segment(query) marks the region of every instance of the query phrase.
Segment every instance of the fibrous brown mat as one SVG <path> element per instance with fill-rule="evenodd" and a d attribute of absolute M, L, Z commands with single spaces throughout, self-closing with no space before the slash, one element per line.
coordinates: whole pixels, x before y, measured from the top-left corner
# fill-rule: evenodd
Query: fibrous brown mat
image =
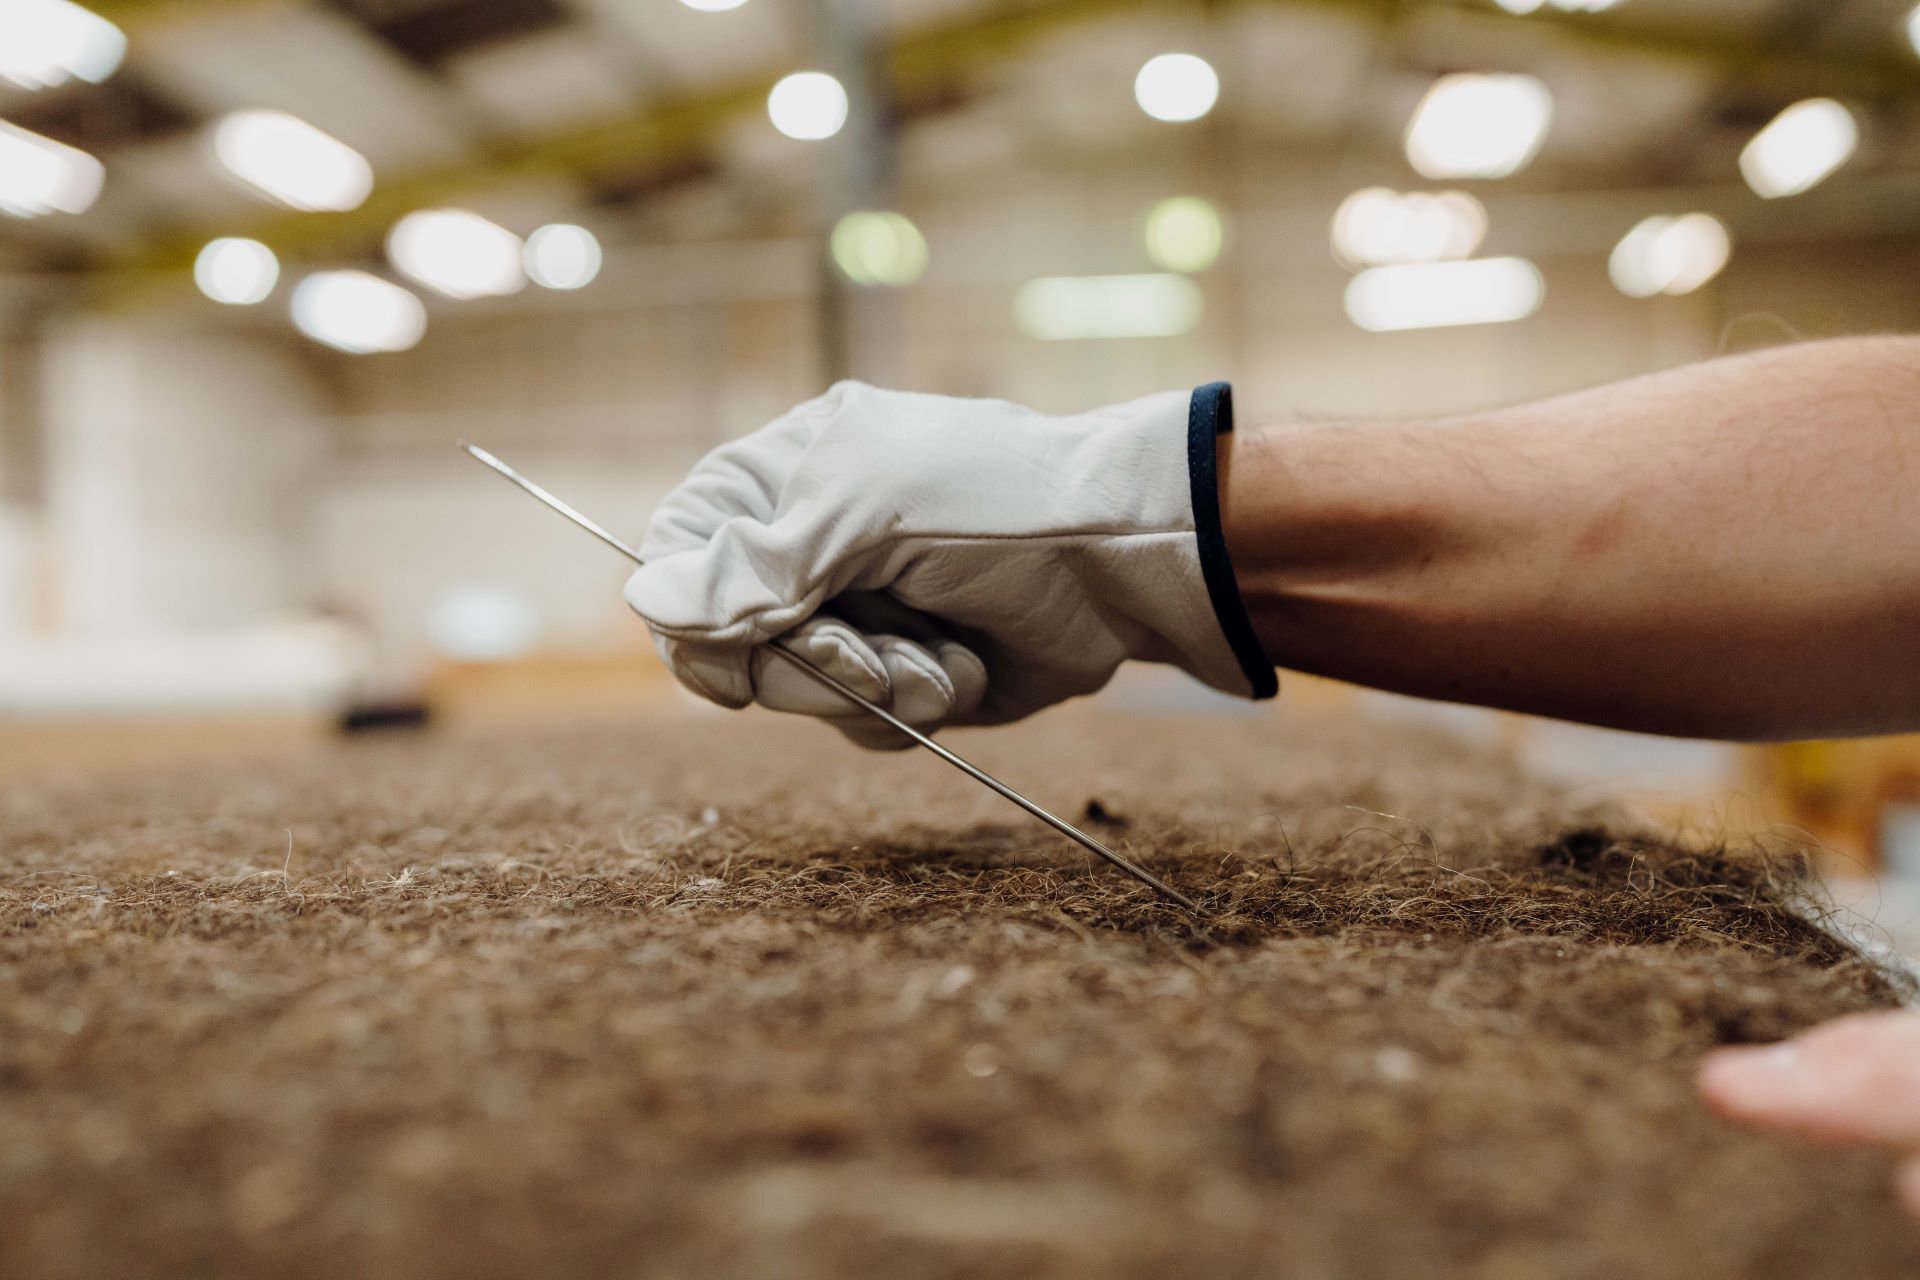
<path fill-rule="evenodd" d="M 1883 1157 L 1799 1148 L 1737 1131 L 1704 1113 L 1690 1087 L 1697 1056 L 1712 1044 L 1776 1038 L 1833 1015 L 1896 1004 L 1904 989 L 1792 908 L 1794 860 L 1777 850 L 1684 846 L 1559 798 L 1498 760 L 1416 732 L 1264 719 L 1205 723 L 1074 711 L 960 744 L 1159 869 L 1216 913 L 1196 925 L 922 755 L 864 756 L 820 728 L 753 713 L 610 729 L 388 740 L 307 755 L 0 792 L 0 1273 L 27 1276 L 642 1276 L 1703 1277 L 1881 1277 L 1920 1272 L 1920 1235 L 1891 1206 Z"/>

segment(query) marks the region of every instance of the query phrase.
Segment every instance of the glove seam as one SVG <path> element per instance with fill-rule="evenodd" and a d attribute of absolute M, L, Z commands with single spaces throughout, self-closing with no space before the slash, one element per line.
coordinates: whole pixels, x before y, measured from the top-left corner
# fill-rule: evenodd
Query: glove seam
<path fill-rule="evenodd" d="M 1271 661 L 1267 659 L 1247 613 L 1225 539 L 1220 510 L 1217 456 L 1217 438 L 1234 430 L 1230 385 L 1222 380 L 1195 388 L 1190 401 L 1188 429 L 1188 466 L 1194 526 L 1202 574 L 1222 634 L 1251 686 L 1251 695 L 1256 701 L 1276 697 L 1279 683 Z"/>

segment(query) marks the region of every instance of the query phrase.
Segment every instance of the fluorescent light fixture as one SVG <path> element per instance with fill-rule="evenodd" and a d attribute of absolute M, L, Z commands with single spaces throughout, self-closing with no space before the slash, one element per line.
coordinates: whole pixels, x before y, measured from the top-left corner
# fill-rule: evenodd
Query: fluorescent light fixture
<path fill-rule="evenodd" d="M 527 283 L 520 237 L 477 214 L 456 208 L 418 211 L 402 218 L 389 232 L 386 249 L 391 262 L 401 273 L 445 296 L 459 300 L 508 295 L 519 292 Z"/>
<path fill-rule="evenodd" d="M 271 249 L 258 241 L 244 238 L 222 238 L 209 242 L 197 257 L 194 270 L 195 283 L 208 298 L 225 305 L 253 305 L 265 300 L 273 291 L 279 276 L 279 263 Z"/>
<path fill-rule="evenodd" d="M 852 282 L 865 286 L 905 287 L 920 279 L 928 265 L 929 253 L 926 240 L 911 220 L 896 212 L 857 211 L 840 218 L 831 235 L 830 248 L 835 262 Z"/>
<path fill-rule="evenodd" d="M 838 134 L 848 118 L 849 104 L 845 88 L 832 76 L 823 72 L 807 71 L 788 75 L 775 85 L 768 98 L 768 113 L 775 127 L 786 136 L 801 140 L 823 140 Z"/>
<path fill-rule="evenodd" d="M 1533 263 L 1517 258 L 1493 258 L 1454 262 L 1374 267 L 1359 274 L 1349 283 L 1345 299 L 1347 314 L 1360 328 L 1377 332 L 1519 321 L 1535 313 L 1544 299 L 1544 280 Z"/>
<path fill-rule="evenodd" d="M 1216 207 L 1203 197 L 1171 197 L 1159 202 L 1149 211 L 1144 224 L 1144 238 L 1147 252 L 1155 264 L 1167 270 L 1188 273 L 1204 271 L 1217 261 L 1224 246 L 1225 234 L 1224 220 Z"/>
<path fill-rule="evenodd" d="M 1740 158 L 1740 168 L 1751 189 L 1764 198 L 1782 198 L 1810 190 L 1841 166 L 1855 151 L 1859 137 L 1857 124 L 1848 109 L 1837 101 L 1822 98 L 1801 101 L 1785 109 L 1747 144 Z"/>
<path fill-rule="evenodd" d="M 1220 86 L 1216 72 L 1204 59 L 1188 53 L 1167 53 L 1152 58 L 1141 67 L 1135 79 L 1135 98 L 1143 111 L 1155 119 L 1171 122 L 1184 122 L 1204 117 L 1218 100 Z"/>
<path fill-rule="evenodd" d="M 722 12 L 736 9 L 745 4 L 747 0 L 680 0 L 686 7 L 703 12 Z"/>
<path fill-rule="evenodd" d="M 1431 86 L 1414 113 L 1405 136 L 1406 154 L 1414 169 L 1428 179 L 1496 179 L 1518 172 L 1533 160 L 1545 140 L 1553 115 L 1552 97 L 1544 83 L 1531 75 L 1462 73 L 1443 76 Z"/>
<path fill-rule="evenodd" d="M 1563 12 L 1592 13 L 1603 12 L 1616 6 L 1623 0 L 1495 0 L 1496 4 L 1508 13 L 1523 15 L 1535 13 L 1545 6 Z"/>
<path fill-rule="evenodd" d="M 75 79 L 97 84 L 109 77 L 121 65 L 127 46 L 126 37 L 115 24 L 67 0 L 0 0 L 0 79 L 30 90 L 54 87 Z"/>
<path fill-rule="evenodd" d="M 213 144 L 215 157 L 230 173 L 269 197 L 300 211 L 347 211 L 362 205 L 373 188 L 372 168 L 359 152 L 293 115 L 273 110 L 245 110 L 229 114 L 214 127 Z"/>
<path fill-rule="evenodd" d="M 1629 297 L 1644 298 L 1659 294 L 1682 295 L 1696 290 L 1718 275 L 1730 258 L 1731 238 L 1723 222 L 1709 214 L 1695 213 L 1674 217 L 1662 216 L 1650 217 L 1637 224 L 1618 244 L 1610 257 L 1609 272 L 1616 286 Z"/>
<path fill-rule="evenodd" d="M 1202 292 L 1191 279 L 1174 273 L 1080 277 L 1049 277 L 1034 279 L 1020 289 L 1015 299 L 1015 317 L 1021 329 L 1031 337 L 1048 340 L 1172 337 L 1189 333 L 1199 322 L 1203 308 Z"/>
<path fill-rule="evenodd" d="M 104 181 L 104 168 L 96 157 L 0 120 L 0 212 L 18 218 L 32 218 L 55 213 L 79 214 L 91 207 L 98 197 Z"/>
<path fill-rule="evenodd" d="M 1488 216 L 1481 202 L 1465 192 L 1400 193 L 1384 188 L 1367 188 L 1351 194 L 1337 209 L 1332 224 L 1332 242 L 1336 257 L 1348 267 L 1422 263 L 1471 258 L 1483 241 L 1488 228 Z"/>
<path fill-rule="evenodd" d="M 296 328 L 316 341 L 351 354 L 403 351 L 414 346 L 426 332 L 426 311 L 420 299 L 407 290 L 363 271 L 345 270 L 320 273 L 305 278 L 294 290 L 291 311 Z"/>
<path fill-rule="evenodd" d="M 523 266 L 529 278 L 542 287 L 558 290 L 579 289 L 591 283 L 599 274 L 603 260 L 602 249 L 597 239 L 584 228 L 569 224 L 552 224 L 537 229 L 527 240 L 523 253 Z"/>

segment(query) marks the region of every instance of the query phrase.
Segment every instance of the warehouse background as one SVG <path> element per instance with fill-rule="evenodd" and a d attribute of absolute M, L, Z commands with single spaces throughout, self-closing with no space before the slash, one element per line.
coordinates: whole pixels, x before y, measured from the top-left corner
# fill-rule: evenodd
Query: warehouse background
<path fill-rule="evenodd" d="M 619 598 L 620 564 L 453 452 L 458 438 L 483 443 L 627 535 L 694 458 L 845 376 L 1064 411 L 1220 377 L 1233 380 L 1243 422 L 1441 414 L 1516 401 L 1792 338 L 1920 328 L 1920 30 L 1900 0 L 1242 0 L 1212 4 L 943 0 L 121 0 L 82 10 L 58 0 L 7 0 L 0 12 L 0 262 L 0 758 L 13 769 L 207 751 L 333 732 L 343 718 L 685 715 Z M 1920 865 L 1920 755 L 1901 743 L 1743 753 L 1409 704 L 1295 679 L 1288 710 L 1425 717 L 1513 746 L 1561 777 L 1727 828 L 1798 822 L 1855 864 Z M 1137 706 L 1219 706 L 1147 672 L 1111 695 Z"/>

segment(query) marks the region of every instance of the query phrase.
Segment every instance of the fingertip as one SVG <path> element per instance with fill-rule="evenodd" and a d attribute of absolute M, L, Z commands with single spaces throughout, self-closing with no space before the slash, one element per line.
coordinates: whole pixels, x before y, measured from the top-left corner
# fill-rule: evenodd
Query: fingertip
<path fill-rule="evenodd" d="M 891 711 L 903 721 L 923 729 L 943 723 L 955 708 L 955 689 L 946 672 L 934 656 L 912 641 L 894 635 L 875 638 L 875 649 L 887 669 L 892 689 Z M 897 731 L 888 730 L 890 738 L 899 738 Z"/>
<path fill-rule="evenodd" d="M 697 695 L 728 709 L 740 709 L 753 702 L 754 690 L 746 653 L 734 646 L 705 646 L 676 641 L 666 637 L 655 636 L 655 649 L 676 679 Z"/>
<path fill-rule="evenodd" d="M 963 717 L 972 713 L 984 701 L 988 688 L 988 674 L 984 663 L 970 648 L 954 640 L 940 640 L 933 648 L 934 656 L 947 676 L 953 690 L 951 717 Z"/>
<path fill-rule="evenodd" d="M 864 750 L 883 752 L 898 752 L 910 749 L 915 743 L 913 739 L 879 720 L 871 717 L 862 717 L 858 719 L 836 719 L 831 722 L 848 740 Z"/>
<path fill-rule="evenodd" d="M 1912 1217 L 1920 1220 L 1920 1159 L 1910 1159 L 1900 1167 L 1895 1176 L 1895 1195 L 1903 1209 Z"/>
<path fill-rule="evenodd" d="M 816 616 L 782 638 L 789 650 L 847 685 L 862 697 L 885 704 L 893 694 L 890 669 L 870 641 L 849 625 L 835 618 Z M 761 664 L 785 662 L 778 655 L 762 651 L 756 660 Z M 845 699 L 823 690 L 838 705 L 845 706 Z"/>
<path fill-rule="evenodd" d="M 1750 1119 L 1769 1117 L 1801 1100 L 1810 1087 L 1805 1065 L 1797 1047 L 1789 1042 L 1770 1046 L 1727 1048 L 1708 1054 L 1697 1072 L 1697 1085 L 1705 1101 L 1718 1112 L 1735 1118 Z"/>

